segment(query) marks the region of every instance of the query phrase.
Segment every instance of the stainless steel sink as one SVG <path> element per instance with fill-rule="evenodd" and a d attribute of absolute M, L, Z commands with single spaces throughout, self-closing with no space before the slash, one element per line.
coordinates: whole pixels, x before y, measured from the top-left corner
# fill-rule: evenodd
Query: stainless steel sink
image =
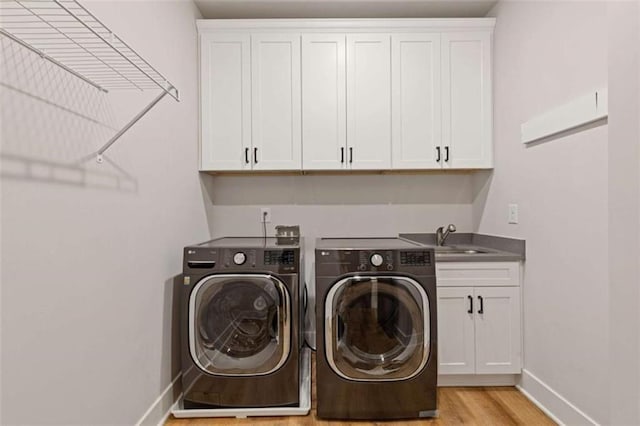
<path fill-rule="evenodd" d="M 436 255 L 470 254 L 468 255 L 477 254 L 481 254 L 490 253 L 490 251 L 482 249 L 469 247 L 447 246 L 440 246 L 435 248 Z"/>

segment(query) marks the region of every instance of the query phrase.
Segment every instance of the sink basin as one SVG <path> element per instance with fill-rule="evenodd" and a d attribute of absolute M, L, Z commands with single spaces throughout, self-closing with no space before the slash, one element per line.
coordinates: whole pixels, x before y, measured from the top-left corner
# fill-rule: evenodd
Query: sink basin
<path fill-rule="evenodd" d="M 441 246 L 436 248 L 435 249 L 436 254 L 440 255 L 459 254 L 470 254 L 468 255 L 476 254 L 480 254 L 489 253 L 489 251 L 481 249 L 468 247 L 445 246 Z"/>

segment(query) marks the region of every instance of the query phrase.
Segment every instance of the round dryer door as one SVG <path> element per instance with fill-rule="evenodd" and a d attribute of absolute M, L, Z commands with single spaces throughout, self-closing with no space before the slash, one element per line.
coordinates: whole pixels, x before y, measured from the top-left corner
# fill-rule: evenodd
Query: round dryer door
<path fill-rule="evenodd" d="M 344 279 L 336 283 L 329 292 L 325 304 L 325 345 L 327 358 L 332 369 L 339 375 L 347 379 L 363 381 L 387 381 L 411 378 L 420 372 L 426 364 L 429 356 L 430 329 L 428 296 L 420 284 L 409 277 L 371 276 L 358 276 Z"/>
<path fill-rule="evenodd" d="M 194 286 L 189 302 L 189 343 L 191 356 L 200 369 L 211 374 L 232 376 L 269 374 L 282 366 L 289 355 L 291 328 L 290 296 L 284 283 L 276 277 L 269 275 L 233 274 L 235 275 L 216 275 L 204 278 Z"/>

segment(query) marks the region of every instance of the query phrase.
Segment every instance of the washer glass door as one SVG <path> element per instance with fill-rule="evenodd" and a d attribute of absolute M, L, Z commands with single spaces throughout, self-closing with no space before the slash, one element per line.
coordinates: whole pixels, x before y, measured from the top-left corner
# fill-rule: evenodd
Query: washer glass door
<path fill-rule="evenodd" d="M 200 369 L 211 374 L 236 376 L 269 374 L 282 366 L 289 355 L 291 328 L 290 296 L 284 283 L 276 277 L 265 274 L 231 274 L 206 277 L 195 285 L 189 300 L 189 343 L 191 356 Z"/>
<path fill-rule="evenodd" d="M 361 276 L 347 278 L 335 283 L 329 292 L 325 304 L 325 339 L 326 355 L 332 369 L 345 379 L 365 381 L 382 381 L 406 379 L 414 376 L 420 372 L 426 364 L 429 356 L 429 309 L 428 296 L 420 284 L 411 278 L 398 276 Z"/>

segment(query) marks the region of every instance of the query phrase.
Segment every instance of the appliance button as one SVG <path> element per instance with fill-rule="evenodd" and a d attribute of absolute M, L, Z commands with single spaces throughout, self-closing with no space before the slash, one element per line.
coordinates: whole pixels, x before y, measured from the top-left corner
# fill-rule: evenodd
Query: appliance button
<path fill-rule="evenodd" d="M 233 259 L 234 264 L 239 265 L 241 265 L 245 263 L 246 261 L 246 255 L 242 252 L 238 252 L 234 254 Z"/>
<path fill-rule="evenodd" d="M 387 264 L 387 270 L 393 270 L 393 265 L 391 264 Z"/>
<path fill-rule="evenodd" d="M 382 256 L 379 254 L 375 253 L 371 256 L 370 260 L 372 265 L 378 267 L 382 265 L 384 260 Z"/>
<path fill-rule="evenodd" d="M 363 263 L 358 266 L 358 270 L 363 271 L 367 270 L 366 269 L 366 265 Z"/>

